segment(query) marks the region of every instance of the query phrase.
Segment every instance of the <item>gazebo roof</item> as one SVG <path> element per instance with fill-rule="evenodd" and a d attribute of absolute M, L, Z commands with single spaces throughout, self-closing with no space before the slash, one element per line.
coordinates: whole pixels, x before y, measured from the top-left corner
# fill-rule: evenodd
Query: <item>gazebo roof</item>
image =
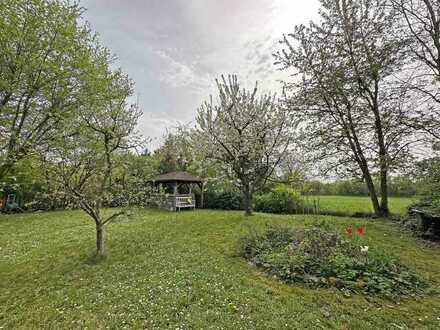
<path fill-rule="evenodd" d="M 187 172 L 170 172 L 158 176 L 152 179 L 151 181 L 156 182 L 183 182 L 196 183 L 200 183 L 204 181 L 199 177 L 193 175 Z"/>

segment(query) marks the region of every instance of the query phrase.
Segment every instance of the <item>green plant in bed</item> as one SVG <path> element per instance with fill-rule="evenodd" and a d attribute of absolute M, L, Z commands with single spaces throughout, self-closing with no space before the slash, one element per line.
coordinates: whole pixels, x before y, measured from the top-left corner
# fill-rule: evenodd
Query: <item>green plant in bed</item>
<path fill-rule="evenodd" d="M 428 286 L 425 281 L 413 273 L 396 258 L 372 247 L 361 245 L 359 238 L 349 238 L 349 236 L 361 236 L 365 231 L 361 226 L 354 231 L 351 227 L 345 228 L 347 237 L 324 226 L 316 226 L 304 229 L 299 229 L 273 225 L 268 227 L 262 232 L 249 234 L 240 240 L 239 249 L 240 255 L 265 272 L 289 283 L 302 283 L 310 287 L 325 287 L 334 286 L 344 290 L 368 294 L 376 294 L 393 297 L 414 295 L 422 292 Z"/>

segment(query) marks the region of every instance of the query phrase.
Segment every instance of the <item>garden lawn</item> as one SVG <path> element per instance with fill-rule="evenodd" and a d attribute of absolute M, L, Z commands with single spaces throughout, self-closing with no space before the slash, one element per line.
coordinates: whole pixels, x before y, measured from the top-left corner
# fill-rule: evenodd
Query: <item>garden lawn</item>
<path fill-rule="evenodd" d="M 369 197 L 359 196 L 308 196 L 304 197 L 306 201 L 313 205 L 313 201 L 317 201 L 319 208 L 322 212 L 330 212 L 345 213 L 351 215 L 358 212 L 363 213 L 373 213 L 373 208 Z M 416 198 L 392 197 L 389 200 L 389 206 L 391 213 L 399 215 L 404 215 L 408 206 L 413 202 L 417 200 Z"/>
<path fill-rule="evenodd" d="M 287 285 L 266 276 L 237 256 L 235 248 L 237 239 L 251 228 L 262 228 L 268 223 L 285 223 L 300 227 L 323 218 L 339 229 L 349 225 L 362 225 L 368 229 L 361 242 L 373 249 L 380 248 L 400 256 L 404 263 L 431 282 L 435 290 L 440 286 L 440 248 L 428 248 L 399 231 L 397 224 L 388 221 L 347 218 L 257 214 L 252 217 L 244 217 L 242 212 L 201 210 L 176 213 L 143 209 L 131 217 L 107 226 L 106 239 L 107 259 L 95 265 L 89 257 L 94 249 L 94 225 L 81 211 L 74 211 L 13 215 L 0 215 L 0 328 L 28 329 L 37 328 L 116 328 L 225 329 L 411 329 L 440 329 L 440 296 L 433 294 L 423 297 L 405 299 L 398 302 L 358 295 L 347 296 L 336 289 L 308 289 L 299 285 Z"/>

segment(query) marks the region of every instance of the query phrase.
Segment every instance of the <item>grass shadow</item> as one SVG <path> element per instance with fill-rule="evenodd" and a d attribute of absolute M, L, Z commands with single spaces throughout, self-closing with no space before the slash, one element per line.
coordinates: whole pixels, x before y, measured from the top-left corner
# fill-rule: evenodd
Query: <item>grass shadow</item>
<path fill-rule="evenodd" d="M 107 260 L 107 255 L 103 254 L 98 254 L 95 252 L 87 257 L 85 263 L 88 265 L 92 266 L 96 266 L 102 263 Z"/>

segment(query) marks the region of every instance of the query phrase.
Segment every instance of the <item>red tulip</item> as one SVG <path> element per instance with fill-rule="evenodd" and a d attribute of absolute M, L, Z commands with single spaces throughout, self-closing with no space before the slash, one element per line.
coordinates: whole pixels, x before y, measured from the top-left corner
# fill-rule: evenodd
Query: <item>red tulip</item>
<path fill-rule="evenodd" d="M 356 229 L 356 233 L 359 235 L 363 235 L 366 231 L 365 227 L 357 227 Z"/>
<path fill-rule="evenodd" d="M 345 229 L 345 233 L 349 235 L 351 235 L 353 231 L 352 227 L 346 227 Z"/>

